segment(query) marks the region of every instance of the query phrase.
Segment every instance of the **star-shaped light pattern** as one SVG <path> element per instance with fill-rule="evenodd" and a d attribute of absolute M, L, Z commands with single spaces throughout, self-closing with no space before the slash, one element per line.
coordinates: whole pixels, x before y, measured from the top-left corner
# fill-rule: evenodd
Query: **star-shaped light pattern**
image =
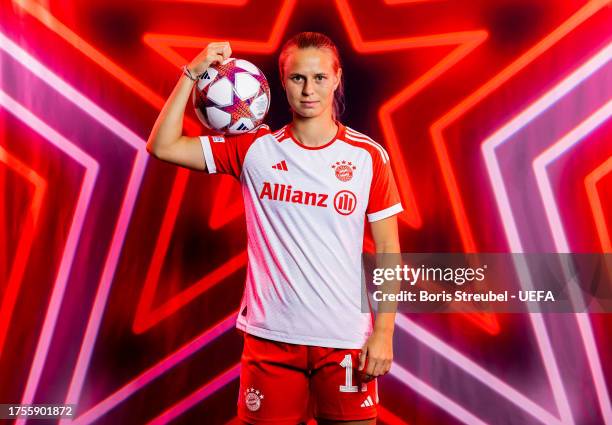
<path fill-rule="evenodd" d="M 146 337 L 155 338 L 163 327 L 176 322 L 177 317 L 193 317 L 196 322 L 202 322 L 201 310 L 207 312 L 205 320 L 210 326 L 182 345 L 170 348 L 170 353 L 162 359 L 150 358 L 142 366 L 145 371 L 134 370 L 134 378 L 125 383 L 119 378 L 106 398 L 96 401 L 97 397 L 105 391 L 102 387 L 97 388 L 93 397 L 89 391 L 96 386 L 96 370 L 109 370 L 99 356 L 96 367 L 88 371 L 95 344 L 97 350 L 109 344 L 108 334 L 100 326 L 104 324 L 111 329 L 118 330 L 125 321 L 116 322 L 119 316 L 115 308 L 117 300 L 107 305 L 112 282 L 114 288 L 125 292 L 128 287 L 122 283 L 129 280 L 131 286 L 143 280 L 142 275 L 133 275 L 128 279 L 124 269 L 113 282 L 113 278 L 116 262 L 109 260 L 94 301 L 92 309 L 85 309 L 90 316 L 80 321 L 88 326 L 83 337 L 78 332 L 71 336 L 73 344 L 82 344 L 78 359 L 66 359 L 65 364 L 74 364 L 75 369 L 66 400 L 70 402 L 79 402 L 81 390 L 86 390 L 91 404 L 81 407 L 75 422 L 80 424 L 91 423 L 112 414 L 114 409 L 121 409 L 125 406 L 125 412 L 137 412 L 138 407 L 131 396 L 146 388 L 154 393 L 159 386 L 159 376 L 166 375 L 165 379 L 170 379 L 175 370 L 181 370 L 189 360 L 204 353 L 228 341 L 227 333 L 233 326 L 236 312 L 212 308 L 193 310 L 188 306 L 200 299 L 209 299 L 215 291 L 216 284 L 232 277 L 235 272 L 243 269 L 246 262 L 246 254 L 242 252 L 227 255 L 227 261 L 215 264 L 209 273 L 195 283 L 175 293 L 163 292 L 169 281 L 161 270 L 172 244 L 172 236 L 180 230 L 180 224 L 184 219 L 179 206 L 191 198 L 205 198 L 207 204 L 212 204 L 221 211 L 210 215 L 219 218 L 214 227 L 220 231 L 234 219 L 241 215 L 240 210 L 218 201 L 236 197 L 235 186 L 231 186 L 228 179 L 222 179 L 215 196 L 202 196 L 200 189 L 193 193 L 190 174 L 185 170 L 179 170 L 169 191 L 168 206 L 159 222 L 147 223 L 146 230 L 138 227 L 143 217 L 131 222 L 132 233 L 143 235 L 159 227 L 157 243 L 153 240 L 154 254 L 142 249 L 147 244 L 140 244 L 136 250 L 127 245 L 125 255 L 132 266 L 144 263 L 149 269 L 141 297 L 134 323 L 134 331 L 151 333 Z M 428 87 L 435 87 L 438 80 L 444 81 L 446 71 L 452 68 L 459 68 L 459 72 L 465 72 L 466 68 L 461 68 L 464 59 L 474 55 L 482 59 L 483 52 L 477 49 L 480 44 L 495 41 L 486 39 L 486 33 L 478 29 L 460 33 L 447 33 L 443 27 L 436 28 L 436 35 L 426 31 L 427 37 L 408 37 L 404 39 L 389 39 L 378 42 L 363 41 L 361 34 L 366 26 L 369 34 L 376 34 L 377 28 L 383 31 L 395 26 L 382 23 L 381 17 L 386 11 L 390 21 L 404 9 L 417 16 L 427 8 L 427 1 L 418 2 L 386 1 L 397 6 L 386 6 L 372 9 L 372 4 L 363 2 L 370 11 L 367 25 L 357 19 L 353 13 L 362 3 L 339 1 L 330 2 L 340 13 L 340 21 L 349 36 L 352 49 L 345 50 L 366 57 L 371 53 L 394 51 L 397 57 L 404 54 L 402 50 L 418 46 L 427 48 L 418 51 L 426 55 L 427 51 L 454 45 L 459 46 L 439 62 L 433 61 L 434 66 L 408 86 L 401 96 L 396 96 L 381 109 L 380 120 L 384 138 L 378 141 L 384 144 L 391 155 L 392 163 L 401 187 L 403 201 L 413 215 L 403 216 L 404 229 L 413 229 L 415 236 L 427 229 L 430 212 L 444 205 L 445 199 L 439 191 L 433 191 L 437 195 L 436 202 L 427 201 L 421 195 L 436 170 L 426 179 L 421 180 L 407 167 L 415 165 L 409 159 L 418 157 L 420 161 L 427 160 L 428 154 L 423 145 L 413 144 L 393 127 L 400 127 L 404 118 L 413 119 L 402 115 L 403 108 L 419 102 L 421 98 L 431 97 Z M 492 62 L 486 67 L 475 67 L 487 83 L 478 89 L 482 81 L 462 77 L 462 86 L 474 93 L 459 103 L 463 95 L 446 93 L 433 99 L 431 103 L 439 103 L 448 100 L 450 104 L 459 104 L 452 109 L 431 128 L 437 159 L 442 166 L 443 176 L 451 197 L 452 213 L 460 228 L 460 234 L 465 247 L 476 247 L 476 227 L 470 229 L 467 219 L 471 212 L 463 209 L 471 201 L 458 198 L 458 184 L 457 179 L 469 174 L 467 170 L 457 170 L 456 174 L 449 170 L 449 164 L 457 158 L 442 140 L 442 130 L 446 138 L 452 139 L 452 131 L 449 127 L 486 96 L 495 98 L 505 82 L 517 75 L 526 74 L 525 65 L 549 51 L 555 54 L 562 50 L 565 56 L 571 56 L 572 49 L 562 49 L 555 46 L 565 38 L 583 40 L 574 45 L 587 46 L 598 38 L 593 36 L 580 38 L 584 28 L 590 29 L 599 36 L 609 35 L 609 27 L 601 24 L 608 21 L 610 10 L 602 9 L 607 3 L 602 1 L 592 1 L 575 11 L 569 6 L 562 6 L 554 16 L 569 15 L 566 21 L 537 23 L 539 28 L 548 28 L 549 34 L 522 58 L 489 82 L 485 69 L 495 70 L 498 64 Z M 452 341 L 441 340 L 425 328 L 401 315 L 398 324 L 402 332 L 397 335 L 401 346 L 408 337 L 412 348 L 420 353 L 419 358 L 428 358 L 432 355 L 440 356 L 440 360 L 451 370 L 463 371 L 463 375 L 453 377 L 456 388 L 463 388 L 465 394 L 479 394 L 481 399 L 496 395 L 488 404 L 495 403 L 496 407 L 506 411 L 508 417 L 515 417 L 523 423 L 530 423 L 535 420 L 539 423 L 558 423 L 560 418 L 567 422 L 573 413 L 570 407 L 560 409 L 558 414 L 555 407 L 563 404 L 563 395 L 558 391 L 562 386 L 571 384 L 563 381 L 563 375 L 554 374 L 554 365 L 545 364 L 547 371 L 552 371 L 552 386 L 556 406 L 537 397 L 530 388 L 525 387 L 519 382 L 506 382 L 487 370 L 491 368 L 505 367 L 501 364 L 487 364 L 487 360 L 473 360 L 464 352 L 481 344 L 489 345 L 490 340 L 476 341 L 470 340 L 468 345 L 462 338 L 456 338 Z M 70 22 L 70 16 L 87 16 L 82 13 L 69 13 L 62 16 L 65 6 L 55 5 L 51 8 L 57 17 L 50 14 L 46 8 L 38 3 L 25 0 L 15 0 L 12 5 L 29 14 L 13 17 L 11 8 L 2 11 L 8 22 L 15 21 L 18 25 L 7 25 L 8 29 L 20 28 L 20 20 L 28 16 L 30 28 L 27 35 L 29 46 L 48 43 L 46 50 L 53 53 L 58 57 L 68 57 L 70 46 L 74 47 L 76 52 L 84 52 L 83 61 L 92 60 L 91 67 L 97 67 L 107 73 L 105 86 L 111 94 L 121 84 L 128 88 L 135 99 L 150 106 L 130 105 L 139 115 L 143 109 L 149 108 L 153 119 L 163 105 L 167 93 L 160 93 L 150 88 L 148 80 L 134 70 L 143 68 L 124 63 L 125 58 L 114 60 L 87 41 L 103 39 L 89 32 L 92 23 L 80 18 L 84 25 L 78 26 L 79 22 Z M 420 397 L 427 401 L 429 409 L 419 402 L 420 407 L 425 407 L 423 415 L 429 423 L 442 423 L 436 412 L 445 411 L 445 420 L 455 420 L 467 423 L 481 423 L 488 420 L 487 411 L 456 394 L 448 393 L 452 389 L 429 384 L 429 378 L 421 373 L 423 369 L 415 368 L 410 359 L 399 353 L 396 357 L 396 370 L 393 374 L 395 380 L 386 377 L 380 382 L 383 393 L 391 389 L 401 391 L 416 391 Z M 235 385 L 240 367 L 229 360 L 224 364 L 207 363 L 207 368 L 217 372 L 207 375 L 206 381 L 196 389 L 185 387 L 180 379 L 176 381 L 175 389 L 181 393 L 172 403 L 156 404 L 164 411 L 150 423 L 161 424 L 184 417 L 187 422 L 191 411 L 203 413 L 231 409 L 235 402 L 229 399 L 227 406 L 214 406 L 205 400 L 228 385 Z M 289 22 L 295 7 L 304 7 L 304 3 L 289 0 L 281 3 L 275 19 L 271 24 L 267 20 L 262 29 L 271 36 L 267 41 L 234 40 L 229 37 L 235 52 L 270 55 L 277 53 L 281 38 L 288 32 L 301 29 Z M 186 58 L 172 47 L 202 49 L 207 39 L 182 35 L 147 33 L 144 37 L 145 43 L 154 48 L 177 67 L 186 62 Z M 247 1 L 217 1 L 221 6 L 215 10 L 214 0 L 203 0 L 207 5 L 207 14 L 214 20 L 231 13 L 233 23 L 240 18 L 242 11 L 252 7 L 256 10 L 259 6 Z M 403 423 L 401 418 L 411 414 L 408 405 L 386 404 L 384 396 L 380 408 L 380 418 L 383 423 Z M 591 371 L 595 373 L 595 380 L 600 394 L 602 376 L 597 367 L 596 355 L 593 351 L 592 339 L 588 338 L 588 324 L 583 320 L 578 323 L 586 339 Z M 555 345 L 545 345 L 540 332 L 536 343 L 526 345 L 537 346 L 547 354 L 547 360 L 554 360 L 554 352 L 560 350 L 579 350 L 579 346 Z M 532 81 L 543 87 L 542 92 L 546 91 L 549 80 L 554 80 L 562 74 L 562 67 L 551 72 L 530 73 Z M 154 201 L 145 193 L 139 196 L 139 204 L 148 212 L 159 210 L 160 192 L 155 190 Z M 590 179 L 588 187 L 590 199 L 594 199 L 594 212 L 608 210 L 607 199 L 590 196 L 597 191 Z M 47 370 L 43 354 L 46 350 L 45 344 L 39 344 L 37 367 L 34 377 Z M 489 121 L 498 124 L 500 120 L 494 115 L 495 108 L 482 115 L 478 119 L 479 126 L 490 125 Z M 116 258 L 118 250 L 123 244 L 124 230 L 118 232 L 109 258 Z M 195 135 L 200 131 L 198 124 L 191 117 L 186 116 L 186 130 Z M 163 2 L 155 2 L 151 7 L 139 11 L 139 15 L 155 12 L 156 8 L 163 8 Z M 579 55 L 567 63 L 571 67 L 588 57 L 592 51 Z M 600 403 L 589 404 L 589 409 L 606 413 L 599 396 Z M 83 314 L 68 298 L 62 309 L 72 309 L 79 314 Z M 166 23 L 169 9 L 174 13 L 181 13 L 173 4 L 168 3 L 169 8 L 162 14 Z M 116 108 L 123 111 L 122 116 L 129 117 L 131 113 L 129 108 L 123 108 L 124 104 L 117 103 Z M 466 3 L 458 5 L 455 15 L 460 16 L 460 8 L 483 7 Z M 68 51 L 64 43 L 54 43 L 58 39 L 53 33 L 49 38 L 49 29 L 68 43 Z M 606 228 L 600 225 L 601 219 L 596 215 L 598 233 L 607 232 Z M 85 10 L 95 9 L 97 2 L 83 3 Z M 553 202 L 545 205 L 547 215 L 557 207 Z M 536 390 L 539 395 L 551 392 L 547 386 Z M 450 2 L 433 2 L 442 7 L 454 7 Z M 160 82 L 169 80 L 163 71 L 154 77 L 160 76 Z M 474 187 L 480 187 L 487 177 L 474 181 Z M 215 35 L 226 34 L 228 27 L 216 30 Z M 436 226 L 440 226 L 452 234 L 452 229 L 437 221 Z M 600 157 L 592 168 L 603 169 Z M 52 333 L 45 332 L 46 342 L 51 342 Z M 138 292 L 124 299 L 138 300 Z M 165 400 L 166 390 L 159 392 L 160 400 Z M 46 393 L 42 392 L 36 396 L 44 402 Z M 564 233 L 584 230 L 564 228 Z M 570 400 L 569 406 L 576 409 L 576 400 Z M 214 32 L 212 25 L 201 25 L 197 27 L 204 27 Z M 593 401 L 589 399 L 579 400 L 585 405 Z M 325 18 L 333 21 L 337 18 L 331 14 Z M 35 387 L 28 383 L 30 396 Z M 231 353 L 239 354 L 239 349 L 235 346 Z M 479 382 L 484 388 L 472 385 L 475 381 Z M 520 110 L 520 102 L 515 100 L 516 109 Z M 37 18 L 40 24 L 30 19 L 29 15 Z M 438 20 L 420 19 L 424 22 L 433 22 Z M 90 239 L 92 234 L 86 229 L 86 236 Z M 347 161 L 338 165 L 352 166 Z M 504 322 L 504 326 L 512 326 L 512 322 Z M 479 201 L 479 206 L 486 205 L 486 201 Z M 57 296 L 54 309 L 59 307 Z M 106 348 L 105 353 L 111 352 L 113 348 Z M 398 5 L 406 2 L 406 9 Z M 342 43 L 342 36 L 334 38 Z M 523 357 L 528 356 L 530 352 L 524 351 Z M 216 322 L 210 317 L 222 318 Z M 176 270 L 176 263 L 169 263 Z M 471 28 L 474 20 L 468 20 Z M 468 141 L 462 141 L 461 146 L 466 145 Z M 130 199 L 135 199 L 133 190 Z M 17 320 L 8 327 L 17 325 Z M 146 123 L 145 127 L 151 125 L 152 121 Z M 601 363 L 606 364 L 605 355 Z M 60 391 L 55 384 L 54 391 Z M 160 295 L 156 296 L 159 285 Z M 146 139 L 146 134 L 142 134 L 142 139 Z M 12 338 L 9 331 L 8 342 Z M 569 399 L 575 394 L 567 394 Z M 152 408 L 148 402 L 146 409 Z M 38 52 L 46 51 L 41 47 Z M 156 22 L 154 18 L 147 22 Z M 71 63 L 67 59 L 62 63 Z M 430 163 L 436 163 L 435 157 Z M 411 179 L 412 185 L 406 184 Z M 480 221 L 473 219 L 473 224 Z M 128 333 L 125 338 L 132 338 Z M 185 21 L 184 17 L 176 19 Z M 415 398 L 414 394 L 406 395 Z M 120 351 L 121 346 L 114 349 Z M 503 93 L 500 98 L 505 99 Z"/>
<path fill-rule="evenodd" d="M 104 234 L 97 234 L 99 249 L 108 248 L 107 260 L 103 267 L 101 281 L 102 288 L 110 284 L 110 279 L 125 233 L 148 156 L 143 148 L 142 140 L 120 123 L 64 81 L 0 32 L 3 59 L 6 69 L 18 69 L 23 74 L 27 72 L 46 78 L 33 80 L 22 79 L 9 85 L 13 95 L 25 99 L 25 104 L 21 104 L 3 91 L 6 87 L 2 86 L 0 92 L 3 106 L 50 142 L 68 153 L 69 157 L 81 164 L 86 170 L 74 214 L 74 218 L 66 243 L 58 273 L 53 284 L 49 302 L 23 396 L 24 403 L 29 403 L 33 400 L 42 372 L 42 368 L 52 350 L 51 345 L 59 319 L 61 305 L 69 287 L 71 270 L 79 260 L 77 246 L 82 234 L 99 231 Z M 114 149 L 112 144 L 115 138 L 131 147 L 136 154 L 131 174 L 124 166 L 131 161 L 126 157 L 115 163 L 117 170 L 110 171 L 108 157 L 98 162 L 83 151 L 91 146 L 76 146 L 31 112 L 44 113 L 44 119 L 53 120 L 48 114 L 58 111 L 77 117 L 84 123 L 77 131 L 87 132 L 90 137 L 76 137 L 80 141 L 96 141 L 95 135 L 98 127 L 103 127 L 105 132 L 106 149 Z M 116 222 L 105 223 L 101 219 L 93 226 L 87 226 L 87 216 L 91 214 L 90 207 L 96 197 L 101 197 L 114 212 L 107 216 L 109 221 L 114 219 L 117 212 Z M 34 90 L 55 105 L 53 109 L 36 110 L 36 104 L 30 104 L 29 90 Z M 112 201 L 105 199 L 105 194 L 111 193 L 109 186 L 116 190 L 120 183 L 126 183 L 124 195 L 115 200 L 121 206 L 112 208 Z M 107 248 L 104 235 L 109 227 L 114 229 Z M 67 131 L 74 133 L 76 129 L 71 127 Z M 82 246 L 81 251 L 85 254 L 87 249 Z M 100 165 L 107 165 L 106 170 Z M 64 120 L 65 125 L 71 122 Z"/>

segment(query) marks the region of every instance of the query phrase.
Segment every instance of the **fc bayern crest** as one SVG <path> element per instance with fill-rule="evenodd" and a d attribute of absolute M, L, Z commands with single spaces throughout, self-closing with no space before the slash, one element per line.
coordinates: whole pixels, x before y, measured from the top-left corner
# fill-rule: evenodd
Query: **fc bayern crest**
<path fill-rule="evenodd" d="M 345 182 L 351 180 L 353 176 L 353 170 L 357 169 L 351 162 L 342 160 L 344 161 L 338 161 L 334 164 L 331 167 L 335 170 L 335 174 L 337 178 L 341 181 Z"/>
<path fill-rule="evenodd" d="M 261 403 L 264 397 L 264 395 L 259 391 L 252 387 L 244 391 L 245 401 L 246 407 L 251 411 L 257 411 L 261 407 Z"/>

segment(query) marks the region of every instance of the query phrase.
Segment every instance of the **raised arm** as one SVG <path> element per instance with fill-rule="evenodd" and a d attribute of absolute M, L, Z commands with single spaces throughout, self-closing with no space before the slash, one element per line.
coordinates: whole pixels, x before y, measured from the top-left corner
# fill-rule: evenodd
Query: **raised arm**
<path fill-rule="evenodd" d="M 195 83 L 185 75 L 182 75 L 162 109 L 155 123 L 148 139 L 146 148 L 149 153 L 161 160 L 193 169 L 205 171 L 206 167 L 198 137 L 190 137 L 182 134 L 184 111 Z M 219 63 L 231 56 L 231 48 L 229 42 L 211 43 L 187 66 L 193 76 L 200 75 L 213 63 Z"/>

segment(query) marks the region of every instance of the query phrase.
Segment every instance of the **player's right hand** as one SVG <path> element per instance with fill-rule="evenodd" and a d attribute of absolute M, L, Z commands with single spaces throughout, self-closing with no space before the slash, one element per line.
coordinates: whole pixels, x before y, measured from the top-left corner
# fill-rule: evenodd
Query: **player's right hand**
<path fill-rule="evenodd" d="M 217 63 L 221 63 L 230 57 L 232 52 L 231 47 L 229 42 L 226 41 L 222 42 L 213 42 L 207 45 L 206 48 L 195 57 L 188 66 L 193 75 L 200 75 L 211 65 Z"/>

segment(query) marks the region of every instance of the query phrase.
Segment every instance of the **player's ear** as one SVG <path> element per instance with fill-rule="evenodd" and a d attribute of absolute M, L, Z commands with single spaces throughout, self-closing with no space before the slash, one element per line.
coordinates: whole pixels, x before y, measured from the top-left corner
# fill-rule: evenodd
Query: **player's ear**
<path fill-rule="evenodd" d="M 339 85 L 341 81 L 342 75 L 342 68 L 339 67 L 336 73 L 336 80 L 334 86 L 334 90 L 336 90 Z"/>

